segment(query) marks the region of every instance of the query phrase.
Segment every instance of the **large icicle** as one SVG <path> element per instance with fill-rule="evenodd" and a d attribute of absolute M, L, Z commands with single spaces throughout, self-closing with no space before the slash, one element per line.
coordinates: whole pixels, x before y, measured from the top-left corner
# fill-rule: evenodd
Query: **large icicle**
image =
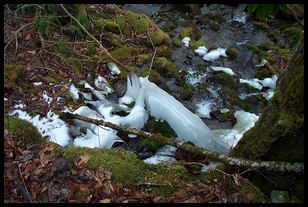
<path fill-rule="evenodd" d="M 152 116 L 167 121 L 170 126 L 175 132 L 177 136 L 185 141 L 190 141 L 197 145 L 197 146 L 205 148 L 209 150 L 216 151 L 226 154 L 228 151 L 226 144 L 225 144 L 214 135 L 211 131 L 197 115 L 193 113 L 189 110 L 182 104 L 173 97 L 153 83 L 146 78 L 139 78 L 139 82 L 137 77 L 133 75 L 132 81 L 128 81 L 128 88 L 127 92 L 125 96 L 129 95 L 131 98 L 136 99 L 139 92 L 135 90 L 140 90 L 140 84 L 144 89 L 145 93 L 144 94 L 145 102 L 148 109 Z M 131 82 L 134 85 L 130 86 Z"/>

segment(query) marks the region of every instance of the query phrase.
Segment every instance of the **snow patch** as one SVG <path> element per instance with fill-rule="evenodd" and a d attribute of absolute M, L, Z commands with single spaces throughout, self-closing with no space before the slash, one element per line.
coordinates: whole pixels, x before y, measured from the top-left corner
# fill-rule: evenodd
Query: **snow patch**
<path fill-rule="evenodd" d="M 75 100 L 79 99 L 79 91 L 75 86 L 74 84 L 71 84 L 69 91 L 71 94 L 74 100 L 75 98 Z"/>
<path fill-rule="evenodd" d="M 244 23 L 245 25 L 246 21 L 246 14 L 247 13 L 243 12 L 239 14 L 238 14 L 234 16 L 233 15 L 232 21 L 236 21 L 242 23 Z"/>
<path fill-rule="evenodd" d="M 51 103 L 53 99 L 50 97 L 48 95 L 46 91 L 43 91 L 43 96 L 44 100 L 48 103 L 49 106 L 50 104 Z"/>
<path fill-rule="evenodd" d="M 268 61 L 264 59 L 262 59 L 260 63 L 256 64 L 255 67 L 263 67 L 267 62 L 268 64 Z"/>
<path fill-rule="evenodd" d="M 108 66 L 110 70 L 112 75 L 117 75 L 121 73 L 121 72 L 118 67 L 117 67 L 115 63 L 108 63 Z"/>
<path fill-rule="evenodd" d="M 23 104 L 17 104 L 14 106 L 15 109 L 19 109 L 17 108 L 22 109 L 27 106 Z"/>
<path fill-rule="evenodd" d="M 213 62 L 218 59 L 219 59 L 220 56 L 227 57 L 229 57 L 226 54 L 226 49 L 224 48 L 220 48 L 220 47 L 214 50 L 212 50 L 204 55 L 203 58 L 204 60 L 208 61 Z"/>
<path fill-rule="evenodd" d="M 239 81 L 241 83 L 247 83 L 253 87 L 259 90 L 261 90 L 263 86 L 260 84 L 258 79 L 249 80 L 243 79 L 240 78 Z"/>
<path fill-rule="evenodd" d="M 182 40 L 182 44 L 183 42 L 184 46 L 189 47 L 189 43 L 191 39 L 189 37 L 184 37 Z"/>
<path fill-rule="evenodd" d="M 33 82 L 34 87 L 35 86 L 39 86 L 42 85 L 42 82 Z"/>
<path fill-rule="evenodd" d="M 143 161 L 148 164 L 157 164 L 163 162 L 164 162 L 170 163 L 176 161 L 174 157 L 174 154 L 177 149 L 178 148 L 168 145 L 166 145 L 159 149 L 158 149 L 155 155 L 151 157 L 144 160 Z"/>
<path fill-rule="evenodd" d="M 221 71 L 228 74 L 232 76 L 235 75 L 236 75 L 233 71 L 232 69 L 225 67 L 210 66 L 211 69 L 215 71 Z"/>
<path fill-rule="evenodd" d="M 205 46 L 201 46 L 199 47 L 195 50 L 196 54 L 197 52 L 199 56 L 204 56 L 207 52 L 208 50 Z"/>

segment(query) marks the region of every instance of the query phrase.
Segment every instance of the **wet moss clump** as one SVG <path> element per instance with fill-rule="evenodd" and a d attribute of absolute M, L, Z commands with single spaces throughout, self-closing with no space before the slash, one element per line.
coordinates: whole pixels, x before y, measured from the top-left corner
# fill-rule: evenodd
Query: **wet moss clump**
<path fill-rule="evenodd" d="M 161 45 L 157 47 L 157 51 L 156 56 L 159 57 L 164 57 L 168 59 L 170 59 L 172 55 L 172 51 L 170 47 L 166 45 Z"/>
<path fill-rule="evenodd" d="M 200 91 L 206 91 L 208 87 L 207 83 L 203 82 L 202 82 L 197 85 L 197 86 Z"/>
<path fill-rule="evenodd" d="M 233 61 L 239 54 L 239 50 L 236 48 L 235 48 L 231 47 L 233 48 L 228 48 L 226 52 L 227 56 L 229 56 Z"/>
<path fill-rule="evenodd" d="M 142 151 L 140 150 L 145 149 L 152 151 L 152 152 L 156 152 L 159 148 L 163 146 L 164 145 L 159 142 L 154 140 L 151 140 L 146 138 L 142 138 L 137 141 L 137 147 L 138 151 Z"/>
<path fill-rule="evenodd" d="M 188 37 L 192 39 L 190 40 L 196 40 L 200 38 L 200 36 L 199 32 L 197 28 L 192 26 L 190 26 L 186 27 L 182 28 L 182 29 L 179 34 L 179 37 L 181 41 L 184 37 Z"/>
<path fill-rule="evenodd" d="M 125 47 L 122 47 L 118 49 L 113 52 L 112 51 L 112 56 L 116 59 L 120 61 L 122 61 L 127 58 L 129 58 L 138 54 L 137 50 L 131 47 L 123 46 Z"/>
<path fill-rule="evenodd" d="M 143 66 L 143 65 L 151 60 L 151 57 L 147 54 L 139 54 L 141 55 L 137 55 L 136 58 L 136 65 L 139 66 Z"/>
<path fill-rule="evenodd" d="M 172 43 L 174 46 L 178 47 L 182 46 L 180 45 L 182 44 L 180 39 L 178 38 L 177 38 L 173 40 Z"/>
<path fill-rule="evenodd" d="M 185 83 L 183 85 L 183 91 L 180 96 L 181 99 L 186 100 L 190 99 L 193 95 L 193 86 L 189 85 L 191 84 Z"/>
<path fill-rule="evenodd" d="M 265 31 L 269 31 L 270 27 L 266 22 L 254 22 L 254 26 L 260 29 Z"/>
<path fill-rule="evenodd" d="M 121 182 L 126 185 L 132 185 L 139 182 L 140 180 L 144 179 L 144 176 L 149 172 L 147 168 L 145 163 L 141 160 L 139 160 L 135 154 L 118 149 L 114 148 L 110 149 L 104 149 L 96 148 L 92 149 L 88 148 L 69 147 L 62 149 L 64 158 L 72 161 L 80 156 L 90 156 L 90 160 L 88 161 L 87 166 L 93 169 L 97 169 L 102 168 L 111 172 L 112 172 L 112 182 L 114 183 Z"/>
<path fill-rule="evenodd" d="M 175 132 L 174 131 L 169 125 L 166 121 L 156 121 L 156 118 L 151 116 L 148 120 L 144 127 L 145 131 L 151 132 L 153 133 L 160 134 L 166 137 L 173 137 L 175 136 Z"/>
<path fill-rule="evenodd" d="M 144 70 L 140 73 L 141 78 L 142 77 L 144 77 L 148 76 L 150 81 L 155 83 L 156 84 L 160 84 L 161 80 L 160 74 L 153 70 L 146 69 Z"/>
<path fill-rule="evenodd" d="M 262 50 L 257 46 L 252 44 L 247 44 L 246 47 L 256 54 L 258 55 L 259 59 L 260 60 L 264 59 L 264 55 Z"/>
<path fill-rule="evenodd" d="M 221 110 L 217 110 L 212 112 L 211 113 L 211 117 L 213 117 L 219 121 L 220 122 L 225 122 L 229 121 L 233 127 L 235 125 L 237 121 L 235 116 L 233 112 L 231 111 L 230 111 L 223 113 L 219 111 Z"/>
<path fill-rule="evenodd" d="M 23 81 L 23 66 L 19 65 L 11 64 L 5 64 L 4 67 L 4 88 L 7 89 L 14 89 L 18 87 L 18 85 L 21 85 Z"/>
<path fill-rule="evenodd" d="M 120 27 L 117 23 L 112 20 L 101 18 L 97 18 L 94 23 L 96 28 L 102 28 L 103 30 L 111 32 L 115 34 L 120 34 Z"/>
<path fill-rule="evenodd" d="M 167 59 L 163 57 L 156 57 L 154 60 L 153 67 L 161 76 L 166 77 L 174 77 L 178 79 L 179 77 L 178 73 L 177 73 L 175 64 L 170 61 Z"/>
<path fill-rule="evenodd" d="M 205 45 L 204 41 L 200 40 L 196 41 L 192 40 L 194 41 L 191 41 L 191 46 L 194 48 L 192 49 L 196 49 L 201 46 L 205 46 L 206 44 Z"/>
<path fill-rule="evenodd" d="M 38 131 L 36 127 L 35 127 L 29 122 L 16 117 L 9 116 L 5 116 L 4 119 L 4 128 L 6 129 L 16 137 L 18 141 L 22 141 L 22 143 L 31 145 L 32 144 L 38 144 L 46 142 Z"/>
<path fill-rule="evenodd" d="M 217 83 L 224 86 L 228 87 L 232 89 L 236 89 L 238 86 L 238 82 L 235 78 L 230 75 L 223 72 L 214 72 L 212 76 L 208 78 L 210 79 L 209 80 L 215 83 Z"/>
<path fill-rule="evenodd" d="M 257 68 L 256 72 L 256 76 L 255 74 L 256 78 L 257 78 L 261 80 L 265 79 L 266 78 L 270 77 L 275 74 L 273 72 L 268 66 L 262 66 L 264 67 Z"/>

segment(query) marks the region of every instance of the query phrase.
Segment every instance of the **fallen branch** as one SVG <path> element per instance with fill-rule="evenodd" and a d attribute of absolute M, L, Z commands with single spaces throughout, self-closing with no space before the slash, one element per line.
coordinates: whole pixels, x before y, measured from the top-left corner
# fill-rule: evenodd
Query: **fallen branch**
<path fill-rule="evenodd" d="M 98 125 L 100 125 L 114 129 L 125 133 L 138 135 L 138 136 L 158 141 L 161 143 L 168 145 L 171 145 L 189 152 L 208 157 L 213 160 L 216 160 L 228 165 L 248 168 L 252 168 L 258 170 L 278 172 L 284 172 L 282 173 L 290 172 L 294 173 L 303 174 L 304 172 L 304 163 L 291 163 L 276 161 L 269 161 L 247 160 L 245 159 L 232 157 L 215 152 L 209 151 L 205 149 L 194 146 L 184 142 L 179 141 L 174 138 L 165 137 L 161 135 L 155 134 L 132 128 L 127 128 L 102 120 L 98 120 L 92 119 L 75 114 L 67 113 L 62 113 L 60 118 L 68 120 L 73 119 L 77 119 Z"/>
<path fill-rule="evenodd" d="M 129 71 L 131 70 L 126 66 L 124 65 L 113 57 L 103 45 L 102 47 L 102 45 L 93 35 L 89 33 L 85 27 L 73 16 L 71 15 L 63 5 L 64 4 L 60 4 L 61 8 L 78 24 L 87 35 L 93 39 L 106 54 L 111 60 L 120 66 L 124 68 Z"/>

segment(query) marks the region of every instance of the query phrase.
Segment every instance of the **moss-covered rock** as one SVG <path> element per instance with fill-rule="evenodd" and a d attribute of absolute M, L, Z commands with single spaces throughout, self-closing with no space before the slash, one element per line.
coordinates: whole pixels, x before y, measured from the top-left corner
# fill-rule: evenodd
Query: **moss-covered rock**
<path fill-rule="evenodd" d="M 265 79 L 266 78 L 270 77 L 275 74 L 273 72 L 270 68 L 271 67 L 266 66 L 262 66 L 264 67 L 257 68 L 256 72 L 256 76 L 255 74 L 256 78 L 257 78 L 261 80 Z"/>
<path fill-rule="evenodd" d="M 149 34 L 154 45 L 157 46 L 162 44 L 169 45 L 171 44 L 171 40 L 168 34 L 164 33 L 163 31 L 158 28 L 157 29 Z"/>
<path fill-rule="evenodd" d="M 157 74 L 157 72 L 153 70 L 146 69 L 144 70 L 140 73 L 141 78 L 142 77 L 144 77 L 149 76 L 149 80 L 152 82 L 153 82 L 158 85 L 159 83 L 160 85 L 161 80 L 160 80 L 161 78 L 159 74 L 158 72 Z"/>
<path fill-rule="evenodd" d="M 94 24 L 97 29 L 98 28 L 102 28 L 103 30 L 111 32 L 116 34 L 120 34 L 120 27 L 116 22 L 112 20 L 106 19 L 100 17 L 98 18 L 94 21 Z"/>
<path fill-rule="evenodd" d="M 196 40 L 200 38 L 200 35 L 198 29 L 194 26 L 190 26 L 182 28 L 179 34 L 179 36 L 180 40 L 184 38 L 184 37 L 188 37 L 192 40 Z"/>
<path fill-rule="evenodd" d="M 159 57 L 164 57 L 168 59 L 170 59 L 172 55 L 172 51 L 170 47 L 166 45 L 161 45 L 157 47 L 157 51 L 156 56 Z"/>
<path fill-rule="evenodd" d="M 233 48 L 228 48 L 226 52 L 227 56 L 229 56 L 232 60 L 236 58 L 239 54 L 239 50 L 236 48 L 231 47 Z"/>
<path fill-rule="evenodd" d="M 182 44 L 180 39 L 178 38 L 177 38 L 173 40 L 172 43 L 174 46 L 178 47 L 182 46 L 180 45 Z"/>
<path fill-rule="evenodd" d="M 143 161 L 138 159 L 136 155 L 132 153 L 123 151 L 119 149 L 113 148 L 115 149 L 102 149 L 96 148 L 92 149 L 88 148 L 70 147 L 62 149 L 64 158 L 72 161 L 79 156 L 90 156 L 90 160 L 88 161 L 87 166 L 93 169 L 103 168 L 111 172 L 112 172 L 112 180 L 114 183 L 121 182 L 126 185 L 134 184 L 143 179 L 145 175 L 149 172 L 147 169 L 146 165 Z"/>
<path fill-rule="evenodd" d="M 207 83 L 203 82 L 202 82 L 197 85 L 197 86 L 200 91 L 206 91 L 208 87 Z"/>
<path fill-rule="evenodd" d="M 177 73 L 175 64 L 170 61 L 164 57 L 156 57 L 154 60 L 153 67 L 158 73 L 164 77 L 174 77 L 178 79 L 179 77 L 178 73 Z"/>
<path fill-rule="evenodd" d="M 22 143 L 27 144 L 37 144 L 44 143 L 45 141 L 38 131 L 36 127 L 35 127 L 29 122 L 16 117 L 6 116 L 4 118 L 4 128 L 6 129 L 15 136 L 19 140 L 17 141 L 22 141 Z"/>
<path fill-rule="evenodd" d="M 116 59 L 120 61 L 122 61 L 127 58 L 129 58 L 138 54 L 138 51 L 134 48 L 125 46 L 123 47 L 122 47 L 118 49 L 113 52 L 112 51 L 112 56 Z"/>
<path fill-rule="evenodd" d="M 4 88 L 7 89 L 12 89 L 17 88 L 17 86 L 22 84 L 23 79 L 23 66 L 19 65 L 11 64 L 5 64 L 4 67 Z"/>
<path fill-rule="evenodd" d="M 151 150 L 149 151 L 155 152 L 161 147 L 164 145 L 159 142 L 154 140 L 153 140 L 145 138 L 140 138 L 137 142 L 137 147 L 138 151 L 140 151 L 144 149 Z"/>
<path fill-rule="evenodd" d="M 180 96 L 181 99 L 186 100 L 190 99 L 193 95 L 193 86 L 189 85 L 191 84 L 185 83 L 183 85 L 183 91 Z"/>
<path fill-rule="evenodd" d="M 220 122 L 224 122 L 229 121 L 233 127 L 235 125 L 237 121 L 236 120 L 234 113 L 231 111 L 230 111 L 223 113 L 219 110 L 215 110 L 217 111 L 214 111 L 210 113 L 211 117 L 215 118 L 216 119 Z"/>
<path fill-rule="evenodd" d="M 147 54 L 139 54 L 141 55 L 137 55 L 136 58 L 136 65 L 138 66 L 142 66 L 146 63 L 150 61 L 151 57 Z"/>
<path fill-rule="evenodd" d="M 213 82 L 217 83 L 221 85 L 226 86 L 230 88 L 234 89 L 238 87 L 238 80 L 237 80 L 232 76 L 223 72 L 214 72 L 214 73 L 210 78 L 209 76 L 209 80 L 211 80 Z"/>
<path fill-rule="evenodd" d="M 262 51 L 258 46 L 251 44 L 247 44 L 246 47 L 256 54 L 258 55 L 259 59 L 260 60 L 264 59 L 264 55 Z"/>
<path fill-rule="evenodd" d="M 191 47 L 192 45 L 193 49 L 196 49 L 201 46 L 205 46 L 206 45 L 204 41 L 200 40 L 197 41 L 193 40 L 191 42 Z"/>
<path fill-rule="evenodd" d="M 173 137 L 175 136 L 175 132 L 174 131 L 169 125 L 166 121 L 160 121 L 156 120 L 156 118 L 151 116 L 148 120 L 144 127 L 145 131 L 151 132 L 153 133 L 160 134 L 166 137 Z"/>

